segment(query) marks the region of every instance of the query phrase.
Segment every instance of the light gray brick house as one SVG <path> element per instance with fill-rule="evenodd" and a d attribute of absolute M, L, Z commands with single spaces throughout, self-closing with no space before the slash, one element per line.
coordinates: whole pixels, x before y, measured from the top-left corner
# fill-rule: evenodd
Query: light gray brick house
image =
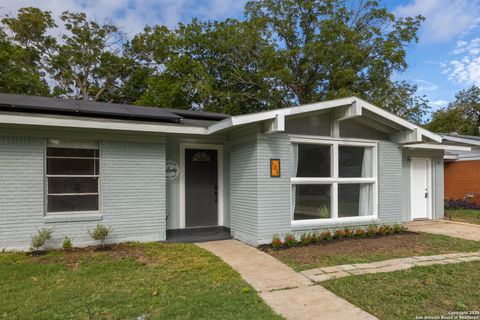
<path fill-rule="evenodd" d="M 98 223 L 113 227 L 110 242 L 137 241 L 161 241 L 178 232 L 216 227 L 226 230 L 235 238 L 253 245 L 270 242 L 273 234 L 341 226 L 366 225 L 372 223 L 395 223 L 417 219 L 437 219 L 443 217 L 443 159 L 445 150 L 468 150 L 467 146 L 442 143 L 442 137 L 409 122 L 355 97 L 232 117 L 213 113 L 131 106 L 16 95 L 0 94 L 0 249 L 28 249 L 32 235 L 41 227 L 55 228 L 51 246 L 59 246 L 64 236 L 71 237 L 75 246 L 94 244 L 86 232 Z"/>

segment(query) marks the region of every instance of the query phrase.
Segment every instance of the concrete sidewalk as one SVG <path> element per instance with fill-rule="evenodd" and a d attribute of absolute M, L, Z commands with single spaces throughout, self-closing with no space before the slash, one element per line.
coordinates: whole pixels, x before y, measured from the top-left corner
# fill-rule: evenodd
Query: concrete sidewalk
<path fill-rule="evenodd" d="M 271 256 L 254 248 L 235 240 L 225 240 L 212 242 L 197 243 L 197 245 L 213 253 L 235 269 L 251 286 L 255 288 L 266 303 L 276 312 L 289 319 L 328 319 L 332 320 L 371 319 L 376 319 L 375 317 L 335 295 L 319 285 L 315 285 L 311 280 L 282 263 Z"/>
<path fill-rule="evenodd" d="M 470 240 L 480 241 L 480 225 L 469 224 L 465 223 L 459 223 L 440 220 L 424 220 L 420 221 L 416 221 L 407 223 L 404 224 L 409 231 L 422 232 L 438 234 Z"/>

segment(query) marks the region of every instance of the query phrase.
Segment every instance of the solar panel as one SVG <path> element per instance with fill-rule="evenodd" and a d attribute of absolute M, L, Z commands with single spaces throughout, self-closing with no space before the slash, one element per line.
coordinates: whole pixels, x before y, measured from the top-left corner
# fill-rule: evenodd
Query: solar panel
<path fill-rule="evenodd" d="M 97 116 L 115 118 L 146 120 L 168 122 L 179 122 L 183 117 L 165 109 L 150 107 L 144 107 L 129 105 L 108 103 L 77 100 L 64 99 L 34 96 L 5 94 L 0 94 L 0 105 L 10 111 L 18 109 L 20 111 L 33 111 L 66 114 L 73 114 L 91 116 Z"/>

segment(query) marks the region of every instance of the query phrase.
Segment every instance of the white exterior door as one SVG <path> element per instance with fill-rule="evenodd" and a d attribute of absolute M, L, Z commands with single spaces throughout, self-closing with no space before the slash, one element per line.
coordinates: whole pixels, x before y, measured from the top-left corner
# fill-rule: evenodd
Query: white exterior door
<path fill-rule="evenodd" d="M 411 188 L 410 186 L 411 194 L 410 198 L 411 200 L 411 219 L 427 219 L 431 218 L 432 199 L 431 192 L 431 158 L 411 158 Z"/>

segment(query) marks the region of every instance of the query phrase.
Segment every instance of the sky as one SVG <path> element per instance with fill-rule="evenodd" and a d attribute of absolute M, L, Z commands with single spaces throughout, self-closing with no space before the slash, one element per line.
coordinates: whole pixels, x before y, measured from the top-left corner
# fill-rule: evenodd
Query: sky
<path fill-rule="evenodd" d="M 408 48 L 407 58 L 409 65 L 407 71 L 395 75 L 395 79 L 408 81 L 418 86 L 418 93 L 427 97 L 433 110 L 438 109 L 454 99 L 455 93 L 474 84 L 480 85 L 480 0 L 383 0 L 382 3 L 397 16 L 414 16 L 420 14 L 426 18 L 419 33 L 419 44 Z M 146 24 L 150 25 L 161 24 L 173 27 L 179 22 L 189 22 L 192 18 L 209 19 L 242 18 L 245 0 L 14 0 L 0 0 L 0 15 L 13 14 L 21 7 L 33 6 L 52 11 L 53 16 L 57 17 L 65 10 L 85 12 L 90 19 L 115 23 L 130 36 L 140 32 Z"/>

